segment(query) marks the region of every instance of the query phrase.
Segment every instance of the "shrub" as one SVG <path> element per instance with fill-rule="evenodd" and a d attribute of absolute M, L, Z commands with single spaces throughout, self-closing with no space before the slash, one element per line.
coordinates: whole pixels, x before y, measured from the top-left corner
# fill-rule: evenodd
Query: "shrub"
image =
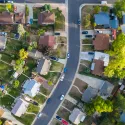
<path fill-rule="evenodd" d="M 108 12 L 109 8 L 108 6 L 102 6 L 101 10 L 104 12 Z"/>
<path fill-rule="evenodd" d="M 94 12 L 95 14 L 100 12 L 100 6 L 95 6 L 94 8 Z"/>
<path fill-rule="evenodd" d="M 26 15 L 27 16 L 29 16 L 29 7 L 26 5 L 25 9 Z"/>

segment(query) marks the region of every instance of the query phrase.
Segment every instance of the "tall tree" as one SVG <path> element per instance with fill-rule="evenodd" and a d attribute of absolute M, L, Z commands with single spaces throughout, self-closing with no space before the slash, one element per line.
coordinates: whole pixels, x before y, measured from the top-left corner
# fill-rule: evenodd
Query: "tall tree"
<path fill-rule="evenodd" d="M 101 9 L 100 10 L 100 6 L 95 6 L 94 8 L 94 12 L 95 14 L 99 13 Z"/>
<path fill-rule="evenodd" d="M 113 77 L 113 76 L 117 78 L 121 78 L 121 79 L 125 77 L 125 69 L 124 71 L 125 67 L 125 57 L 124 59 L 125 55 L 125 34 L 121 33 L 121 35 L 120 33 L 116 39 L 112 44 L 112 46 L 111 50 L 107 51 L 106 53 L 107 53 L 112 57 L 110 61 L 108 66 L 105 68 L 104 73 L 105 75 L 109 77 Z"/>
<path fill-rule="evenodd" d="M 18 34 L 19 32 L 20 36 L 23 36 L 25 33 L 26 32 L 22 24 L 18 24 Z"/>
<path fill-rule="evenodd" d="M 19 55 L 20 59 L 24 60 L 25 59 L 28 57 L 28 52 L 23 49 L 22 48 L 19 52 Z"/>
<path fill-rule="evenodd" d="M 18 88 L 18 87 L 20 83 L 18 80 L 16 80 L 13 82 L 13 86 L 14 88 Z"/>

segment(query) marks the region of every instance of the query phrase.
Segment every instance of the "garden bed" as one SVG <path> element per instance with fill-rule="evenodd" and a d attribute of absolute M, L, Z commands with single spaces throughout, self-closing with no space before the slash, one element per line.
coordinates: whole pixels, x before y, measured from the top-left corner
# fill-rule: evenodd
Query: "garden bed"
<path fill-rule="evenodd" d="M 92 45 L 83 45 L 82 47 L 82 51 L 94 51 L 94 46 Z"/>
<path fill-rule="evenodd" d="M 82 39 L 82 44 L 92 44 L 92 39 L 84 39 L 83 41 Z"/>

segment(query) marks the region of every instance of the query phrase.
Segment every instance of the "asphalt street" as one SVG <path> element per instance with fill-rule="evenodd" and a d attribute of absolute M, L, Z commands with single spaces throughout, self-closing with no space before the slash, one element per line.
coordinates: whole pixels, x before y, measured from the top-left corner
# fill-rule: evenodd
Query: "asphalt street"
<path fill-rule="evenodd" d="M 66 66 L 68 69 L 67 73 L 65 74 L 65 78 L 63 82 L 59 82 L 58 86 L 57 87 L 51 97 L 51 101 L 48 105 L 47 103 L 46 105 L 42 111 L 43 114 L 41 118 L 37 119 L 34 124 L 35 125 L 48 125 L 48 124 L 52 117 L 54 113 L 58 107 L 61 102 L 59 99 L 62 94 L 66 95 L 66 94 L 69 89 L 71 85 L 76 72 L 79 59 L 80 45 L 80 28 L 77 24 L 77 20 L 79 19 L 79 8 L 81 4 L 88 3 L 98 3 L 101 1 L 97 0 L 68 0 L 68 21 L 69 41 L 69 49 L 70 57 L 67 62 Z M 26 0 L 27 3 L 42 3 L 46 2 L 55 3 L 63 3 L 66 1 L 64 0 Z M 25 0 L 15 0 L 15 2 L 22 3 L 24 2 L 24 1 Z M 107 0 L 109 3 L 114 2 L 114 0 Z"/>

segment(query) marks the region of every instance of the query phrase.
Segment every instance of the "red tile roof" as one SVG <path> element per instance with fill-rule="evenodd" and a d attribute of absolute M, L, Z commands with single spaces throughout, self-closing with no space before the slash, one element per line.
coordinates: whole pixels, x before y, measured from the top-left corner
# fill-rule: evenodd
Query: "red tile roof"
<path fill-rule="evenodd" d="M 95 65 L 94 66 L 94 70 L 91 71 L 91 73 L 95 75 L 102 76 L 104 71 L 104 62 L 102 60 L 98 60 L 94 59 L 93 62 Z"/>
<path fill-rule="evenodd" d="M 97 34 L 95 40 L 93 40 L 94 49 L 97 50 L 108 50 L 109 48 L 109 35 L 105 34 Z"/>
<path fill-rule="evenodd" d="M 46 24 L 53 24 L 55 21 L 55 14 L 50 12 L 49 12 L 45 11 L 47 12 L 42 12 L 39 14 L 38 15 L 38 23 L 39 25 Z"/>
<path fill-rule="evenodd" d="M 47 46 L 53 48 L 56 42 L 55 41 L 55 37 L 53 36 L 46 35 L 48 36 L 40 36 L 39 43 L 39 45 Z"/>

